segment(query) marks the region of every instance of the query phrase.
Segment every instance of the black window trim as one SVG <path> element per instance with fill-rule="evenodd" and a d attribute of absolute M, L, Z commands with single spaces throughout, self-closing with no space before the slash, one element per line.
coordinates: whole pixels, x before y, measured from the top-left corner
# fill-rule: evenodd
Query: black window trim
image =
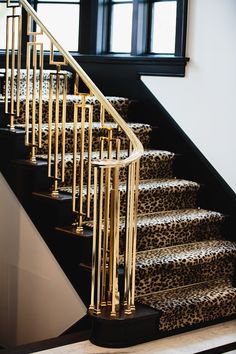
<path fill-rule="evenodd" d="M 104 52 L 104 41 L 106 41 L 106 33 L 105 29 L 108 23 L 104 23 L 104 6 L 109 0 L 80 0 L 80 19 L 79 42 L 79 52 L 70 52 L 75 59 L 80 63 L 119 64 L 126 64 L 142 66 L 142 75 L 148 74 L 157 75 L 163 75 L 161 67 L 165 66 L 165 71 L 164 75 L 179 76 L 184 76 L 184 69 L 189 59 L 185 55 L 186 42 L 187 20 L 188 0 L 178 0 L 177 13 L 181 14 L 181 18 L 177 14 L 177 26 L 178 40 L 175 41 L 178 48 L 175 55 L 150 54 L 144 51 L 143 40 L 141 44 L 138 38 L 138 34 L 136 34 L 136 48 L 132 48 L 131 54 L 127 53 L 124 54 L 118 53 L 113 54 Z M 5 63 L 5 51 L 0 51 L 0 67 L 4 67 Z M 26 34 L 26 15 L 23 10 L 23 26 Z M 133 0 L 139 3 L 145 5 L 146 0 Z M 172 75 L 172 66 L 177 67 L 175 75 Z M 140 6 L 138 11 L 145 12 L 145 6 Z M 26 43 L 27 36 L 24 35 L 22 44 Z M 146 36 L 147 34 L 141 27 L 140 32 Z M 146 27 L 145 18 L 144 20 L 144 27 Z M 45 62 L 46 69 L 48 59 Z M 24 52 L 22 55 L 24 63 Z M 159 1 L 167 1 L 165 0 L 156 0 Z M 145 66 L 147 69 L 143 70 Z"/>

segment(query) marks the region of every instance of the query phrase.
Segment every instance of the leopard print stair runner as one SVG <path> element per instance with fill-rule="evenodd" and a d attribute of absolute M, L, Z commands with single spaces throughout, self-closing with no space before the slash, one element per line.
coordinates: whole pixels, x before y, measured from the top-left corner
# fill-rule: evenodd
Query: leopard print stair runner
<path fill-rule="evenodd" d="M 168 151 L 150 149 L 150 136 L 152 129 L 149 124 L 135 123 L 128 123 L 143 144 L 145 151 L 140 163 L 140 174 L 137 231 L 136 284 L 137 301 L 160 312 L 159 331 L 170 331 L 225 318 L 236 314 L 236 288 L 233 287 L 232 280 L 235 269 L 236 244 L 222 239 L 221 227 L 225 219 L 221 213 L 200 209 L 198 203 L 198 194 L 201 184 L 191 181 L 175 178 L 174 167 L 175 154 Z M 81 103 L 81 96 L 71 95 L 72 84 L 67 96 L 66 133 L 66 154 L 65 158 L 66 172 L 65 183 L 60 186 L 60 192 L 71 193 L 72 175 L 73 125 L 73 111 L 74 103 Z M 87 96 L 86 103 L 92 105 L 94 113 L 93 124 L 93 159 L 97 159 L 100 144 L 99 139 L 104 133 L 99 122 L 100 118 L 100 105 L 94 96 Z M 43 139 L 42 148 L 37 151 L 38 157 L 47 160 L 48 122 L 48 101 L 49 73 L 45 72 L 45 82 L 43 90 Z M 121 268 L 123 263 L 123 252 L 125 248 L 125 225 L 124 221 L 126 192 L 124 181 L 127 177 L 126 169 L 121 169 L 120 174 L 121 209 L 120 232 L 120 243 L 121 247 L 120 262 Z M 120 132 L 112 121 L 110 116 L 106 112 L 105 119 L 105 124 L 113 129 L 113 137 L 121 139 L 121 159 L 126 158 L 128 143 L 125 134 Z M 123 118 L 127 119 L 130 100 L 126 98 L 110 96 L 108 100 Z M 25 110 L 25 71 L 21 72 L 21 99 L 20 104 L 21 118 L 17 118 L 17 128 L 24 128 Z M 80 143 L 80 113 L 77 126 L 78 134 L 78 147 Z M 88 221 L 87 227 L 93 228 L 93 221 Z M 85 131 L 85 148 L 89 137 Z M 61 141 L 61 127 L 59 123 L 59 141 Z M 93 190 L 91 196 L 91 209 L 93 206 Z M 85 203 L 86 187 L 83 192 Z M 85 153 L 85 168 L 87 163 L 87 157 Z M 55 130 L 52 124 L 52 137 Z M 69 82 L 72 76 L 68 73 Z"/>

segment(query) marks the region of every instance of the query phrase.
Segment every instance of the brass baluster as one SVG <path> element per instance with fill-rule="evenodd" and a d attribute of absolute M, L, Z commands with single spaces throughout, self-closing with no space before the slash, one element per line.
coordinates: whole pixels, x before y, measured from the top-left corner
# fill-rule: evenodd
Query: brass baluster
<path fill-rule="evenodd" d="M 119 179 L 119 169 L 115 167 L 113 170 L 113 178 L 112 201 L 112 214 L 111 216 L 113 220 L 112 224 L 114 228 L 111 230 L 111 234 L 113 249 L 110 250 L 110 257 L 112 256 L 112 294 L 111 313 L 112 318 L 117 315 L 116 310 L 116 306 L 120 305 L 120 297 L 118 283 L 119 253 L 119 231 L 120 209 L 120 202 Z M 116 159 L 119 160 L 120 158 L 120 140 L 116 138 Z"/>
<path fill-rule="evenodd" d="M 32 102 L 32 133 L 31 131 L 32 137 L 32 143 L 31 160 L 32 162 L 36 162 L 36 75 L 37 57 L 36 44 L 35 46 L 36 39 L 34 35 L 33 37 L 33 41 L 32 45 L 33 49 L 33 83 Z"/>
<path fill-rule="evenodd" d="M 85 115 L 86 99 L 86 95 L 82 95 L 82 101 L 80 106 L 81 110 L 81 119 L 80 140 L 80 164 L 79 175 L 80 173 L 79 180 L 79 202 L 78 200 L 79 205 L 78 209 L 79 211 L 79 215 L 78 224 L 76 230 L 79 233 L 83 231 L 82 223 L 83 221 L 83 198 L 84 178 L 84 168 L 85 142 Z"/>
<path fill-rule="evenodd" d="M 42 101 L 43 91 L 43 70 L 44 64 L 43 47 L 43 43 L 39 43 L 37 44 L 39 47 L 39 98 L 38 119 L 38 147 L 41 148 L 42 146 L 42 109 L 43 105 Z"/>
<path fill-rule="evenodd" d="M 91 300 L 89 308 L 89 310 L 94 310 L 95 308 L 95 285 L 96 277 L 95 279 L 96 273 L 97 252 L 97 203 L 98 195 L 97 191 L 98 187 L 98 168 L 94 166 L 94 194 L 93 219 L 93 235 L 92 256 L 92 265 L 91 286 Z"/>
<path fill-rule="evenodd" d="M 5 92 L 5 113 L 10 116 L 10 125 L 9 123 L 10 130 L 15 130 L 15 125 L 14 118 L 16 115 L 19 116 L 19 103 L 20 81 L 21 53 L 21 33 L 22 29 L 21 20 L 21 13 L 17 16 L 16 11 L 17 7 L 21 11 L 21 7 L 19 3 L 13 4 L 8 0 L 7 3 L 7 8 L 12 8 L 12 15 L 6 16 L 6 69 Z M 9 42 L 11 42 L 11 65 L 11 69 L 10 69 L 10 48 Z M 9 81 L 10 83 L 10 113 L 9 110 Z M 15 66 L 16 68 L 16 91 L 15 88 Z M 16 56 L 15 52 L 17 49 L 17 66 L 16 63 L 15 56 Z M 9 69 L 12 70 L 11 71 L 10 80 L 9 79 Z M 16 20 L 18 20 L 18 26 L 16 26 Z M 15 46 L 16 39 L 17 37 L 17 46 Z M 10 40 L 10 32 L 11 34 L 11 41 Z M 16 105 L 16 112 L 15 109 L 15 103 Z"/>
<path fill-rule="evenodd" d="M 52 165 L 52 114 L 53 106 L 52 108 L 53 102 L 53 76 L 54 75 L 50 74 L 49 87 L 49 92 L 48 111 L 48 176 L 51 177 L 52 177 L 51 167 Z"/>
<path fill-rule="evenodd" d="M 107 279 L 106 275 L 107 265 L 108 242 L 108 233 L 109 217 L 109 213 L 110 193 L 110 189 L 108 193 L 107 176 L 108 171 L 106 168 L 105 173 L 105 190 L 106 188 L 105 195 L 105 210 L 104 212 L 105 216 L 104 220 L 103 237 L 103 246 L 102 267 L 102 285 L 101 306 L 103 306 L 103 307 L 107 305 L 106 299 L 107 293 Z"/>
<path fill-rule="evenodd" d="M 20 78 L 21 60 L 21 44 L 22 38 L 21 40 L 22 34 L 22 17 L 21 14 L 18 18 L 18 41 L 17 60 L 17 79 L 16 104 L 16 114 L 18 118 L 20 114 Z"/>
<path fill-rule="evenodd" d="M 63 93 L 62 112 L 62 132 L 61 130 L 62 138 L 62 143 L 61 162 L 61 181 L 64 182 L 65 178 L 65 156 L 66 138 L 66 104 L 67 86 L 67 75 L 65 74 L 61 74 L 64 80 L 63 81 Z"/>
<path fill-rule="evenodd" d="M 90 213 L 91 195 L 91 181 L 92 161 L 92 137 L 93 125 L 92 127 L 93 121 L 93 106 L 91 105 L 86 105 L 86 106 L 88 109 L 88 115 L 89 119 L 88 126 L 88 168 L 87 187 L 87 218 L 90 218 Z"/>
<path fill-rule="evenodd" d="M 100 168 L 99 189 L 99 194 L 98 192 L 99 197 L 98 200 L 99 200 L 98 221 L 98 236 L 97 257 L 97 287 L 96 302 L 96 306 L 94 312 L 97 315 L 101 314 L 101 307 L 100 309 L 101 303 L 101 270 L 102 254 L 101 256 L 102 250 L 102 224 L 103 208 L 102 210 L 103 202 L 103 177 L 104 173 L 103 168 Z"/>
<path fill-rule="evenodd" d="M 78 206 L 77 211 L 75 206 L 73 210 L 77 216 L 74 225 L 76 225 L 76 233 L 83 233 L 83 220 L 84 216 L 90 218 L 91 192 L 92 151 L 92 134 L 93 126 L 92 128 L 93 120 L 93 106 L 86 103 L 86 98 L 91 93 L 84 93 L 80 92 L 79 87 L 79 76 L 76 72 L 74 83 L 74 95 L 77 95 L 81 97 L 81 103 L 73 106 L 77 109 L 79 108 L 81 112 L 81 118 L 80 125 L 81 123 L 80 134 L 80 148 L 79 152 L 80 156 L 79 175 L 79 197 L 77 202 Z M 84 198 L 83 194 L 84 188 L 84 171 L 86 167 L 84 162 L 86 149 L 85 148 L 85 135 L 86 117 L 86 113 L 88 113 L 88 130 L 87 137 L 88 135 L 87 158 L 87 165 L 86 198 L 86 209 L 84 212 Z"/>
<path fill-rule="evenodd" d="M 65 173 L 65 158 L 66 126 L 66 106 L 67 84 L 67 75 L 60 72 L 60 65 L 58 65 L 56 73 L 50 73 L 49 94 L 49 104 L 48 127 L 48 176 L 54 180 L 52 195 L 55 199 L 59 195 L 58 188 L 58 184 L 60 180 L 64 183 Z M 55 102 L 53 102 L 53 79 L 55 79 L 56 84 L 55 95 Z M 62 109 L 60 113 L 60 95 L 61 81 L 62 83 Z M 61 142 L 60 144 L 59 137 L 59 123 L 61 123 Z M 59 158 L 61 155 L 61 175 L 59 175 Z M 53 164 L 54 162 L 54 171 L 52 176 L 52 155 L 54 155 Z M 55 103 L 55 113 L 53 116 L 53 107 Z M 54 123 L 54 129 L 52 128 Z M 54 140 L 54 146 L 52 145 Z"/>
<path fill-rule="evenodd" d="M 9 55 L 10 57 L 9 50 L 9 37 L 10 28 L 9 30 L 10 23 L 9 18 L 11 17 L 7 16 L 6 21 L 6 64 L 5 81 L 5 113 L 7 114 L 9 110 L 8 105 L 8 101 L 9 91 L 8 93 L 9 87 L 9 79 L 8 75 L 9 71 Z"/>
<path fill-rule="evenodd" d="M 128 249 L 128 290 L 127 307 L 125 311 L 126 314 L 131 314 L 132 310 L 131 305 L 131 301 L 132 281 L 132 266 L 133 256 L 132 258 L 133 252 L 133 248 L 132 250 L 133 244 L 133 230 L 134 228 L 133 223 L 134 203 L 134 165 L 135 164 L 131 163 L 130 168 L 130 187 L 129 185 L 130 191 L 130 207 L 129 224 L 129 228 Z"/>
<path fill-rule="evenodd" d="M 125 294 L 124 298 L 125 310 L 125 314 L 131 314 L 131 275 L 132 269 L 131 271 L 132 247 L 132 233 L 133 227 L 132 223 L 133 219 L 133 195 L 132 191 L 133 187 L 133 167 L 131 163 L 128 167 L 127 182 L 127 186 L 126 209 L 126 221 L 125 219 L 126 227 L 126 236 L 125 259 L 125 265 L 124 263 L 125 271 Z M 132 151 L 132 146 L 130 142 L 129 151 L 129 156 Z"/>
<path fill-rule="evenodd" d="M 56 80 L 55 107 L 54 126 L 54 187 L 52 192 L 52 196 L 57 198 L 59 194 L 58 189 L 58 174 L 59 146 L 59 130 L 58 132 L 59 126 L 59 103 L 60 83 L 60 75 L 59 77 L 60 66 L 57 66 Z"/>
<path fill-rule="evenodd" d="M 102 270 L 103 268 L 102 279 L 102 306 L 106 306 L 106 271 L 107 263 L 108 245 L 109 233 L 110 211 L 110 201 L 111 195 L 110 197 L 111 181 L 111 168 L 106 168 L 105 173 L 105 191 L 104 210 L 105 208 L 104 215 L 105 213 L 104 220 L 104 229 L 103 250 L 103 263 Z M 112 129 L 108 129 L 108 136 L 107 138 L 103 137 L 103 141 L 107 141 L 108 149 L 107 154 L 107 158 L 110 159 L 112 158 Z M 110 280 L 110 292 L 111 290 L 111 285 L 112 287 L 111 281 L 111 277 Z M 108 295 L 108 300 L 110 304 L 110 295 Z M 104 111 L 103 109 L 103 113 L 104 115 Z"/>
<path fill-rule="evenodd" d="M 77 184 L 77 154 L 78 134 L 77 128 L 78 112 L 78 105 L 76 104 L 74 104 L 74 111 L 73 130 L 73 176 L 72 195 L 72 210 L 75 214 L 76 212 L 76 198 L 77 190 L 76 192 Z"/>
<path fill-rule="evenodd" d="M 137 219 L 138 201 L 138 197 L 139 189 L 138 191 L 139 181 L 140 160 L 139 160 L 134 163 L 133 162 L 134 168 L 135 177 L 134 188 L 134 205 L 133 226 L 133 248 L 132 253 L 133 251 L 132 266 L 132 271 L 131 300 L 131 310 L 134 311 L 135 309 L 135 280 L 136 260 L 136 254 L 137 234 Z"/>
<path fill-rule="evenodd" d="M 26 82 L 26 114 L 25 129 L 26 133 L 25 138 L 25 144 L 31 146 L 31 162 L 36 163 L 36 148 L 41 147 L 42 131 L 42 96 L 43 74 L 43 45 L 41 42 L 37 42 L 37 35 L 41 35 L 43 34 L 42 30 L 36 31 L 31 31 L 32 21 L 31 17 L 28 13 L 27 18 L 27 34 L 32 37 L 31 41 L 27 43 L 27 48 L 26 69 L 27 73 Z M 39 88 L 37 93 L 37 73 L 38 63 L 37 52 L 39 49 Z M 32 52 L 32 70 L 33 68 L 32 77 L 32 91 L 30 94 L 30 83 L 31 61 L 31 50 Z M 37 102 L 37 98 L 39 102 L 38 117 L 38 121 L 36 120 Z M 30 102 L 30 97 L 31 95 L 32 107 L 32 113 L 30 117 L 30 108 L 29 110 Z M 31 142 L 29 141 L 30 133 L 30 119 L 31 117 Z M 36 136 L 38 133 L 38 141 L 36 141 Z"/>
<path fill-rule="evenodd" d="M 77 233 L 83 233 L 83 227 L 82 225 L 83 221 L 83 215 L 87 215 L 83 212 L 83 208 L 84 174 L 84 167 L 85 145 L 85 123 L 86 101 L 86 95 L 82 95 L 81 104 L 74 104 L 74 109 L 77 113 L 74 113 L 74 142 L 73 165 L 73 192 L 72 196 L 73 200 L 73 212 L 77 215 L 75 224 Z M 78 191 L 79 191 L 78 196 L 78 201 L 76 204 L 76 193 L 75 191 L 77 187 L 77 154 L 78 134 L 77 130 L 78 116 L 78 108 L 81 112 L 80 133 L 80 147 L 79 151 L 80 155 L 79 174 Z M 92 142 L 90 140 L 90 151 Z M 91 150 L 90 152 L 90 159 L 91 157 Z M 91 116 L 89 114 L 90 118 L 91 120 Z M 89 139 L 91 140 L 91 135 Z M 87 189 L 88 191 L 88 184 Z"/>
<path fill-rule="evenodd" d="M 29 139 L 30 132 L 29 127 L 29 105 L 30 79 L 30 52 L 31 48 L 29 44 L 30 43 L 27 43 L 26 62 L 26 96 L 25 121 L 25 145 L 27 146 L 30 144 Z"/>
<path fill-rule="evenodd" d="M 14 79 L 15 61 L 15 7 L 13 7 L 12 10 L 13 10 L 12 17 L 12 35 L 11 54 L 11 93 L 10 112 L 10 129 L 13 130 L 14 130 L 15 126 L 14 128 Z"/>
<path fill-rule="evenodd" d="M 101 306 L 101 281 L 102 259 L 102 236 L 103 232 L 102 228 L 103 218 L 103 204 L 104 182 L 104 169 L 100 167 L 99 172 L 99 183 L 98 202 L 99 200 L 98 207 L 98 221 L 97 219 L 98 225 L 98 236 L 97 257 L 97 292 L 96 303 L 95 314 L 97 315 L 101 313 L 100 304 Z M 100 153 L 100 159 L 104 159 L 104 139 L 101 138 Z"/>

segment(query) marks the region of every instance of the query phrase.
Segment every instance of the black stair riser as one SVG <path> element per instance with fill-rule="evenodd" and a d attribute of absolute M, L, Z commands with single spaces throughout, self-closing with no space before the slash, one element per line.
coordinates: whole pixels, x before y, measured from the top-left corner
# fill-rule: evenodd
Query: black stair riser
<path fill-rule="evenodd" d="M 156 311 L 144 306 L 137 305 L 134 314 L 130 315 L 118 315 L 118 318 L 114 318 L 106 316 L 107 315 L 97 317 L 91 313 L 88 314 L 92 317 L 92 325 L 91 342 L 99 346 L 119 348 L 135 345 L 141 343 L 152 340 L 158 337 L 158 333 L 159 313 Z"/>
<path fill-rule="evenodd" d="M 33 203 L 34 213 L 35 219 L 38 219 L 38 222 L 42 224 L 47 229 L 54 229 L 55 225 L 59 227 L 67 226 L 73 224 L 75 220 L 75 217 L 72 211 L 72 199 L 70 195 L 66 195 L 60 194 L 59 197 L 54 197 L 49 193 L 33 193 L 33 200 L 32 205 Z"/>
<path fill-rule="evenodd" d="M 16 160 L 12 162 L 15 179 L 15 192 L 17 196 L 21 201 L 25 208 L 31 208 L 32 204 L 32 193 L 43 190 L 48 190 L 50 187 L 52 182 L 48 177 L 47 167 L 47 163 L 44 161 L 33 163 L 28 160 Z"/>

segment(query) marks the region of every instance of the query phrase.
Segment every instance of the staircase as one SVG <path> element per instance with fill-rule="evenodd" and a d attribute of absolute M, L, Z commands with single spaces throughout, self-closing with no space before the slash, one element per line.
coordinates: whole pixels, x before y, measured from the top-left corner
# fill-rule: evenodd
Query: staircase
<path fill-rule="evenodd" d="M 106 106 L 100 100 L 99 91 L 91 90 L 86 80 L 85 85 L 86 92 L 73 92 L 73 86 L 78 90 L 77 78 L 67 67 L 61 71 L 61 61 L 54 71 L 32 68 L 7 71 L 5 79 L 5 95 L 10 106 L 12 97 L 17 113 L 5 112 L 1 132 L 1 149 L 6 148 L 10 153 L 3 162 L 1 168 L 37 226 L 74 286 L 88 307 L 88 313 L 93 323 L 91 339 L 95 344 L 118 347 L 134 344 L 236 317 L 235 261 L 236 244 L 225 237 L 223 230 L 226 217 L 219 212 L 202 209 L 198 202 L 199 191 L 203 188 L 199 183 L 175 177 L 175 168 L 180 158 L 175 153 L 158 148 L 153 138 L 153 128 L 147 124 L 129 122 L 129 99 L 121 97 L 106 97 Z M 115 120 L 110 104 L 127 123 Z M 144 153 L 137 142 L 131 143 L 132 135 L 129 130 L 133 132 L 144 147 Z M 27 11 L 32 11 L 25 1 L 21 2 Z M 12 178 L 13 167 L 16 172 L 16 179 Z M 21 148 L 14 152 L 14 144 Z M 25 159 L 30 150 L 30 160 Z M 21 84 L 19 90 L 17 83 L 19 79 Z M 80 108 L 75 114 L 75 106 Z M 158 141 L 158 131 L 154 137 Z M 24 149 L 24 139 L 28 147 Z M 108 293 L 103 289 L 108 286 Z"/>

